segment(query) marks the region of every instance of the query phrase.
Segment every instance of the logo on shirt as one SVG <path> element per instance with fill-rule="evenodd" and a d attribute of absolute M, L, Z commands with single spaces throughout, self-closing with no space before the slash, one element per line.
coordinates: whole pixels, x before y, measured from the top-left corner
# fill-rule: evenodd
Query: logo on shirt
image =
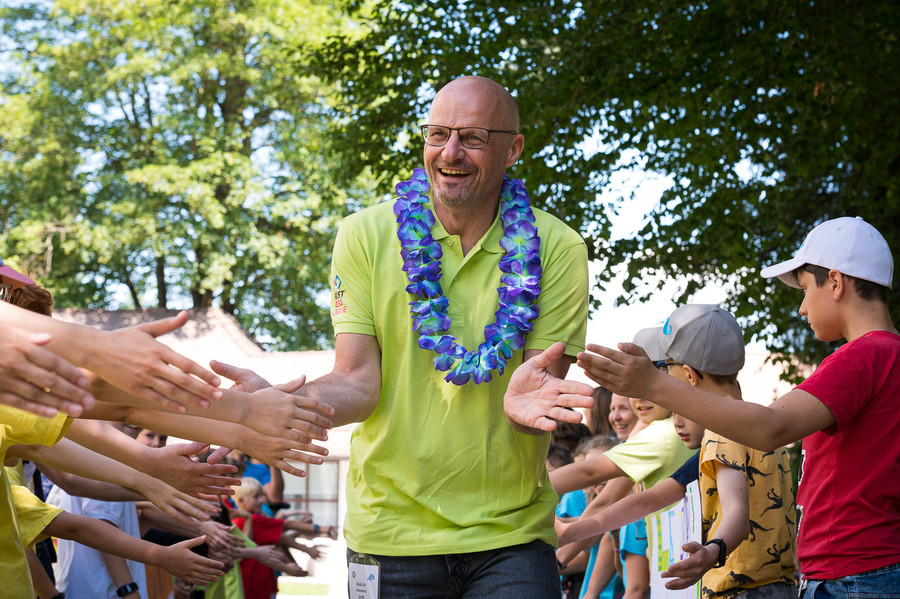
<path fill-rule="evenodd" d="M 332 279 L 331 283 L 332 285 L 332 309 L 331 313 L 333 317 L 347 312 L 347 307 L 343 300 L 343 296 L 345 292 L 342 288 L 342 282 L 339 276 L 335 275 Z"/>

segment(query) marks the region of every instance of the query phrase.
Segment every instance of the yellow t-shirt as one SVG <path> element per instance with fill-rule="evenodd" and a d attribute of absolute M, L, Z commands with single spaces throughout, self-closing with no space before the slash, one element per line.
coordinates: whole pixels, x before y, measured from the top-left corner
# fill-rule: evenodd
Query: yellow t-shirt
<path fill-rule="evenodd" d="M 743 446 L 707 430 L 701 450 L 699 480 L 701 500 L 703 538 L 707 540 L 715 537 L 723 515 L 722 507 L 716 484 L 715 461 L 745 473 L 748 480 L 750 534 L 729 556 L 723 567 L 710 569 L 703 577 L 704 596 L 728 599 L 755 587 L 778 582 L 794 584 L 794 566 L 796 523 L 795 498 L 788 457 L 784 448 L 765 453 Z"/>
<path fill-rule="evenodd" d="M 10 599 L 33 599 L 32 583 L 25 557 L 25 546 L 16 515 L 16 505 L 5 467 L 0 472 L 0 552 L 0 579 L 3 583 L 4 597 Z M 63 436 L 68 427 L 69 419 L 62 413 L 53 418 L 46 419 L 24 411 L 0 405 L 0 463 L 5 462 L 7 449 L 12 445 L 27 444 L 39 444 L 52 446 Z"/>
<path fill-rule="evenodd" d="M 432 364 L 437 353 L 419 348 L 409 311 L 408 281 L 402 267 L 393 203 L 388 201 L 346 218 L 335 242 L 332 270 L 332 317 L 336 334 L 354 333 L 375 336 L 381 349 L 381 383 L 379 403 L 373 414 L 353 431 L 347 489 L 348 511 L 344 530 L 349 548 L 359 552 L 386 555 L 411 555 L 471 552 L 511 546 L 540 539 L 555 546 L 554 511 L 558 498 L 549 481 L 544 464 L 550 435 L 527 435 L 514 431 L 506 421 L 502 402 L 511 374 L 522 361 L 523 349 L 512 356 L 502 377 L 493 371 L 491 383 L 457 385 L 447 382 Z M 534 210 L 541 246 L 542 273 L 539 303 L 540 313 L 526 339 L 524 349 L 544 350 L 558 340 L 566 343 L 566 353 L 573 356 L 584 348 L 588 292 L 586 248 L 581 236 L 559 220 L 540 210 Z M 495 321 L 501 273 L 497 265 L 505 252 L 499 243 L 504 231 L 498 217 L 482 239 L 463 257 L 458 236 L 450 235 L 438 220 L 430 232 L 443 248 L 441 286 L 449 301 L 450 333 L 470 351 L 484 341 L 484 327 Z"/>

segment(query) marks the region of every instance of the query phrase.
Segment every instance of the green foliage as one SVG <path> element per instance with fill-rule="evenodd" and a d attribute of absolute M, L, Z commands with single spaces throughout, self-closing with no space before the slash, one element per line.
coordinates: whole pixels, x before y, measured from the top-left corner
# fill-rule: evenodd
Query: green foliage
<path fill-rule="evenodd" d="M 678 302 L 712 281 L 729 284 L 729 304 L 752 335 L 766 340 L 771 350 L 814 362 L 830 349 L 814 341 L 806 324 L 795 314 L 800 295 L 779 283 L 759 279 L 758 268 L 790 256 L 814 224 L 841 215 L 861 215 L 882 231 L 895 251 L 900 245 L 898 177 L 900 122 L 897 34 L 900 29 L 900 4 L 880 1 L 734 2 L 691 3 L 662 0 L 619 2 L 449 0 L 415 3 L 388 0 L 350 5 L 361 25 L 351 36 L 338 37 L 325 47 L 320 71 L 338 84 L 358 145 L 353 157 L 372 165 L 385 183 L 406 174 L 421 160 L 414 127 L 422 122 L 435 89 L 459 75 L 485 75 L 505 85 L 519 100 L 527 151 L 515 174 L 527 180 L 533 199 L 589 236 L 592 256 L 604 262 L 599 284 L 610 281 L 617 265 L 629 273 L 619 301 L 639 301 L 656 291 L 639 283 L 653 275 L 677 277 L 684 283 Z M 630 200 L 626 196 L 606 207 L 596 199 L 615 172 L 637 167 L 670 177 L 673 182 L 637 237 L 611 241 L 608 230 L 609 215 Z M 890 299 L 896 315 L 900 300 L 894 292 Z"/>
<path fill-rule="evenodd" d="M 330 317 L 321 300 L 327 289 L 331 243 L 339 217 L 373 197 L 350 176 L 339 187 L 332 178 L 336 148 L 347 142 L 333 129 L 333 91 L 310 73 L 309 62 L 325 38 L 345 26 L 339 11 L 315 1 L 259 0 L 165 2 L 157 0 L 130 2 L 62 0 L 1 9 L 4 67 L 0 76 L 0 222 L 3 228 L 0 255 L 15 258 L 54 292 L 58 305 L 84 307 L 221 307 L 264 343 L 275 349 L 313 349 L 331 340 Z"/>

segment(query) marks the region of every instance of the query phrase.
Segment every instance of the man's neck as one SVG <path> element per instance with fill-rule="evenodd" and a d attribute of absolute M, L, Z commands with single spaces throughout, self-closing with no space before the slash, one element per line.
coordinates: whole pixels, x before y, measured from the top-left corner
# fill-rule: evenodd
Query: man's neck
<path fill-rule="evenodd" d="M 478 242 L 490 228 L 496 218 L 499 202 L 499 198 L 493 202 L 489 202 L 479 205 L 473 209 L 468 206 L 447 206 L 439 202 L 435 203 L 436 216 L 449 234 L 459 236 L 463 255 L 467 254 Z"/>

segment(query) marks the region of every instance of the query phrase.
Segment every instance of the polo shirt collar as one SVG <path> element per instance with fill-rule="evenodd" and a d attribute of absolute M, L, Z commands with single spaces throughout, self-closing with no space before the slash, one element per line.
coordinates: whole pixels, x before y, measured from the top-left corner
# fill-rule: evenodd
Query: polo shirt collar
<path fill-rule="evenodd" d="M 489 253 L 502 254 L 506 252 L 499 243 L 505 233 L 504 232 L 498 209 L 498 213 L 489 229 L 472 249 L 473 250 L 481 249 Z M 450 236 L 437 216 L 432 199 L 429 202 L 429 208 L 435 216 L 435 225 L 431 228 L 432 236 L 435 240 L 440 241 Z"/>

